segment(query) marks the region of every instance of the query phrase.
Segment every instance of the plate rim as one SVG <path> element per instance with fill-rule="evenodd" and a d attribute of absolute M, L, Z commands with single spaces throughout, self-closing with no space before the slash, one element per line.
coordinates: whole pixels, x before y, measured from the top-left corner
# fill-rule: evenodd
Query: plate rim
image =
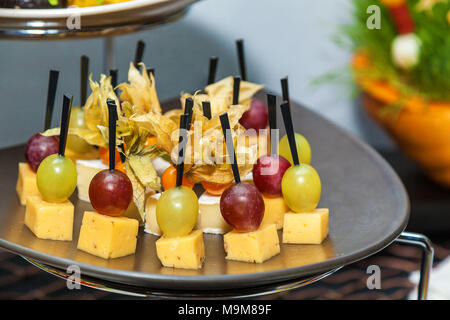
<path fill-rule="evenodd" d="M 158 289 L 167 288 L 166 281 L 176 281 L 179 287 L 189 288 L 195 282 L 195 290 L 210 290 L 228 288 L 233 284 L 235 288 L 242 287 L 242 281 L 251 282 L 255 285 L 266 283 L 272 283 L 277 281 L 291 279 L 299 276 L 299 270 L 302 277 L 330 270 L 334 268 L 356 262 L 374 254 L 385 248 L 395 240 L 407 226 L 410 214 L 410 202 L 406 189 L 395 171 L 377 151 L 350 132 L 312 110 L 299 103 L 291 101 L 291 105 L 302 108 L 302 112 L 308 112 L 324 121 L 370 155 L 383 170 L 389 173 L 388 176 L 392 183 L 396 186 L 401 197 L 399 207 L 403 218 L 393 231 L 375 243 L 364 247 L 354 252 L 316 263 L 301 266 L 263 272 L 225 275 L 166 275 L 134 271 L 127 271 L 105 267 L 101 267 L 51 255 L 27 248 L 0 238 L 0 246 L 14 253 L 28 257 L 58 268 L 66 269 L 70 265 L 75 264 L 80 267 L 81 272 L 92 277 L 114 282 L 134 285 L 138 284 L 145 287 Z M 127 282 L 119 281 L 117 277 L 126 278 Z M 209 287 L 214 283 L 214 288 Z M 152 286 L 147 285 L 151 282 Z"/>

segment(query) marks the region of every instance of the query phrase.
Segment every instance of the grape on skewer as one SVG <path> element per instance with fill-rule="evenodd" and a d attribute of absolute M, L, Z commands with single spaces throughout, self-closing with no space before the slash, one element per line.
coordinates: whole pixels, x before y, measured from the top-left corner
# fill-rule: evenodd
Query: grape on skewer
<path fill-rule="evenodd" d="M 48 202 L 65 202 L 75 190 L 77 182 L 77 174 L 75 165 L 71 159 L 64 156 L 71 111 L 73 97 L 71 96 L 64 95 L 63 102 L 63 107 L 60 130 L 59 146 L 58 153 L 49 156 L 44 159 L 39 166 L 36 177 L 37 185 L 43 199 Z"/>
<path fill-rule="evenodd" d="M 295 212 L 306 212 L 314 210 L 317 206 L 319 202 L 321 194 L 321 183 L 319 175 L 313 167 L 305 163 L 300 163 L 299 159 L 290 110 L 289 102 L 285 101 L 281 106 L 282 113 L 292 157 L 294 165 L 286 170 L 281 182 L 282 194 L 289 208 Z"/>
<path fill-rule="evenodd" d="M 131 182 L 127 175 L 122 172 L 115 169 L 116 139 L 116 123 L 117 119 L 116 110 L 116 105 L 113 99 L 108 99 L 107 102 L 109 113 L 109 169 L 103 170 L 96 174 L 91 181 L 89 188 L 89 195 L 92 206 L 101 214 L 112 216 L 120 216 L 126 211 L 133 197 L 133 191 Z"/>
<path fill-rule="evenodd" d="M 277 129 L 276 118 L 276 99 L 274 95 L 268 94 L 268 98 L 271 139 L 272 144 L 271 147 L 271 154 L 264 155 L 259 158 L 253 168 L 253 181 L 261 193 L 272 197 L 281 196 L 281 182 L 284 174 L 291 165 L 287 159 L 282 156 L 279 156 L 276 152 L 276 147 L 273 135 L 274 135 Z"/>
<path fill-rule="evenodd" d="M 156 208 L 156 216 L 158 225 L 165 236 L 170 237 L 179 237 L 188 235 L 193 229 L 197 221 L 199 205 L 198 204 L 198 199 L 194 191 L 190 188 L 182 185 L 185 154 L 185 150 L 188 140 L 186 129 L 190 124 L 188 114 L 183 114 L 180 118 L 180 137 L 178 147 L 178 163 L 176 169 L 177 171 L 176 186 L 165 191 L 158 200 Z M 188 98 L 186 102 L 187 109 L 190 109 L 189 105 L 193 104 L 192 99 Z"/>
<path fill-rule="evenodd" d="M 242 232 L 247 232 L 257 230 L 263 220 L 265 206 L 262 196 L 256 187 L 250 183 L 241 182 L 232 139 L 231 134 L 228 114 L 225 113 L 220 116 L 221 125 L 235 181 L 235 184 L 229 187 L 222 193 L 220 201 L 220 210 L 225 221 L 237 231 Z"/>

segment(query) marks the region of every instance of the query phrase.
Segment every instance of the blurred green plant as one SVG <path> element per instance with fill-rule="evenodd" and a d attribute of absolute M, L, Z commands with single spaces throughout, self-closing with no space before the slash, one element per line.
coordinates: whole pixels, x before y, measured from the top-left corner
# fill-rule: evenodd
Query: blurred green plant
<path fill-rule="evenodd" d="M 378 0 L 352 0 L 353 6 L 353 22 L 348 25 L 344 25 L 340 27 L 337 34 L 334 38 L 336 44 L 353 52 L 363 50 L 371 62 L 371 67 L 357 72 L 364 72 L 363 76 L 372 79 L 386 81 L 397 88 L 405 96 L 412 94 L 419 95 L 426 100 L 441 101 L 450 101 L 450 1 L 442 0 L 436 3 L 430 8 L 426 10 L 419 8 L 418 4 L 426 0 L 408 0 L 408 5 L 416 27 L 415 32 L 421 41 L 420 59 L 418 65 L 407 71 L 398 68 L 394 65 L 391 55 L 391 43 L 397 35 L 394 23 L 386 7 Z M 366 23 L 370 15 L 366 11 L 370 5 L 378 5 L 380 9 L 381 29 L 368 29 Z"/>

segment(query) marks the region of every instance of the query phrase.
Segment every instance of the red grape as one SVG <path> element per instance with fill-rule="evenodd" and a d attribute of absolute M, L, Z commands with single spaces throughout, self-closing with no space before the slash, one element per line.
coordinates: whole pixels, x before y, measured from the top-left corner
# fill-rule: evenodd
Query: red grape
<path fill-rule="evenodd" d="M 127 175 L 119 171 L 106 169 L 97 173 L 91 181 L 89 189 L 89 195 L 92 206 L 101 214 L 112 216 L 119 216 L 126 211 L 133 197 L 133 191 L 131 182 Z"/>
<path fill-rule="evenodd" d="M 281 187 L 281 183 L 283 176 L 285 172 L 291 165 L 289 161 L 283 157 L 278 155 L 264 155 L 258 159 L 253 169 L 253 180 L 255 185 L 261 193 L 266 194 L 272 196 L 280 196 L 282 193 Z"/>
<path fill-rule="evenodd" d="M 224 191 L 220 199 L 220 207 L 221 213 L 226 222 L 236 230 L 242 232 L 248 232 L 256 230 L 261 224 L 264 214 L 265 207 L 263 199 L 257 188 L 251 184 L 243 182 L 231 186 Z"/>
<path fill-rule="evenodd" d="M 262 101 L 257 99 L 252 99 L 250 109 L 244 113 L 239 121 L 242 126 L 246 129 L 256 129 L 254 130 L 264 129 L 267 127 L 268 119 L 268 109 L 266 105 Z"/>
<path fill-rule="evenodd" d="M 59 145 L 59 138 L 52 136 L 44 136 L 39 133 L 36 133 L 29 139 L 26 145 L 25 150 L 25 156 L 26 160 L 33 171 L 36 172 L 41 162 L 48 156 L 53 154 L 58 153 Z"/>

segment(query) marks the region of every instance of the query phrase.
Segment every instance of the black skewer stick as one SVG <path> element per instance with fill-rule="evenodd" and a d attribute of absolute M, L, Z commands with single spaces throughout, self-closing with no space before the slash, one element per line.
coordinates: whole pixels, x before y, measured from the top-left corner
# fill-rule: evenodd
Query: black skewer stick
<path fill-rule="evenodd" d="M 150 77 L 150 74 L 152 74 L 154 78 L 155 74 L 155 69 L 153 68 L 148 68 L 147 71 L 148 76 Z"/>
<path fill-rule="evenodd" d="M 289 143 L 293 161 L 294 165 L 300 165 L 299 161 L 297 148 L 295 138 L 295 133 L 293 127 L 292 119 L 290 110 L 290 106 L 288 101 L 284 101 L 281 105 L 281 110 L 285 127 Z"/>
<path fill-rule="evenodd" d="M 232 168 L 232 170 L 236 184 L 240 183 L 241 182 L 240 177 L 238 166 L 236 160 L 236 156 L 231 133 L 229 120 L 228 115 L 227 113 L 223 113 L 220 117 L 220 118 L 223 134 Z"/>
<path fill-rule="evenodd" d="M 112 115 L 114 118 L 117 123 L 118 118 L 117 109 L 117 107 L 113 108 L 110 110 L 108 105 L 109 116 L 110 115 Z M 126 159 L 126 158 L 123 152 L 124 152 L 124 147 L 123 143 L 118 147 L 123 151 L 121 152 L 119 152 L 120 159 L 122 163 L 125 163 Z M 108 99 L 107 102 L 108 104 L 108 100 L 111 100 L 115 107 L 115 101 L 111 99 Z"/>
<path fill-rule="evenodd" d="M 180 187 L 182 185 L 182 181 L 184 169 L 185 155 L 185 151 L 187 144 L 188 137 L 187 134 L 187 130 L 186 130 L 188 123 L 188 115 L 184 114 L 180 116 L 180 134 L 178 148 L 178 161 L 176 169 L 176 187 Z"/>
<path fill-rule="evenodd" d="M 80 105 L 82 108 L 85 104 L 87 96 L 88 77 L 89 67 L 89 59 L 86 55 L 82 55 L 80 61 Z"/>
<path fill-rule="evenodd" d="M 202 102 L 203 112 L 204 116 L 209 120 L 212 118 L 211 111 L 211 106 L 209 101 L 204 101 Z"/>
<path fill-rule="evenodd" d="M 111 69 L 109 72 L 111 79 L 111 84 L 116 95 L 117 95 L 116 87 L 118 82 L 118 70 L 116 69 Z"/>
<path fill-rule="evenodd" d="M 239 63 L 241 78 L 245 81 L 247 81 L 247 77 L 245 59 L 243 41 L 243 39 L 240 39 L 236 41 L 237 51 Z"/>
<path fill-rule="evenodd" d="M 288 78 L 286 75 L 286 77 L 281 79 L 282 95 L 283 102 L 284 101 L 286 101 L 290 102 L 289 92 L 288 85 Z"/>
<path fill-rule="evenodd" d="M 184 115 L 188 116 L 187 117 L 186 130 L 189 130 L 190 128 L 191 123 L 193 115 L 193 99 L 191 98 L 187 98 L 185 102 L 185 106 Z"/>
<path fill-rule="evenodd" d="M 51 125 L 51 122 L 53 114 L 55 99 L 56 93 L 59 74 L 59 71 L 54 70 L 50 70 L 49 75 L 49 81 L 47 99 L 45 118 L 44 125 L 44 131 L 49 129 Z"/>
<path fill-rule="evenodd" d="M 117 108 L 114 100 L 109 98 L 107 99 L 107 103 L 109 114 L 109 147 L 109 170 L 112 171 L 115 169 L 115 162 L 116 140 L 116 130 L 117 112 Z"/>
<path fill-rule="evenodd" d="M 111 75 L 111 84 L 114 89 L 117 85 L 118 79 L 118 70 L 116 69 L 112 69 L 109 72 L 110 77 Z"/>
<path fill-rule="evenodd" d="M 214 56 L 210 58 L 209 62 L 209 66 L 208 79 L 207 84 L 209 85 L 215 82 L 216 72 L 217 71 L 218 57 Z"/>
<path fill-rule="evenodd" d="M 139 68 L 138 64 L 143 61 L 142 60 L 143 56 L 145 47 L 145 43 L 143 40 L 139 40 L 136 47 L 135 55 L 134 64 L 136 68 Z"/>
<path fill-rule="evenodd" d="M 276 154 L 277 145 L 278 139 L 277 141 L 277 136 L 273 134 L 278 128 L 277 126 L 276 107 L 276 96 L 271 94 L 267 94 L 267 99 L 269 115 L 270 140 L 270 146 L 271 154 L 274 155 Z"/>
<path fill-rule="evenodd" d="M 241 78 L 236 76 L 233 79 L 233 105 L 235 105 L 239 104 L 239 100 L 240 86 Z"/>
<path fill-rule="evenodd" d="M 73 98 L 71 95 L 64 95 L 63 100 L 63 107 L 61 117 L 59 144 L 59 150 L 58 152 L 59 156 L 64 156 L 65 152 L 66 142 L 68 133 L 70 118 L 72 104 Z"/>

